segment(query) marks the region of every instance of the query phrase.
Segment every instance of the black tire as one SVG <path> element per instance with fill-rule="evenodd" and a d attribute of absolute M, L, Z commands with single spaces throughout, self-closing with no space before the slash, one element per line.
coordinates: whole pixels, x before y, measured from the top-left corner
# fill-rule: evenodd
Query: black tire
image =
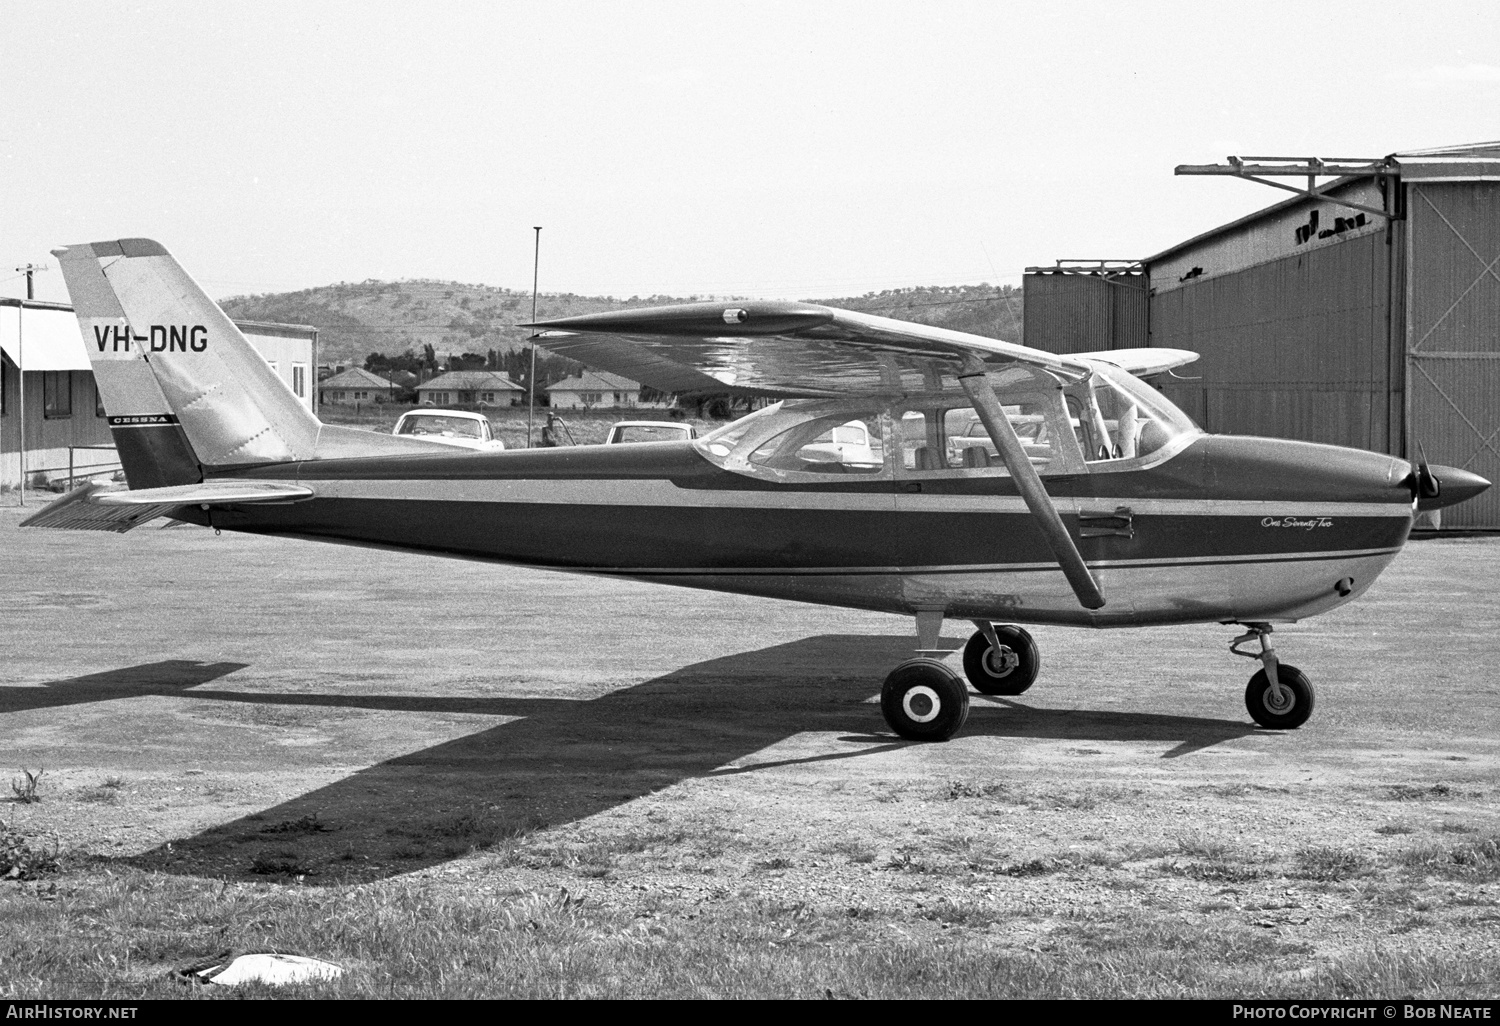
<path fill-rule="evenodd" d="M 1292 702 L 1283 709 L 1271 701 L 1272 693 L 1265 669 L 1256 672 L 1247 685 L 1245 696 L 1246 707 L 1252 718 L 1263 727 L 1278 730 L 1295 729 L 1307 721 L 1314 709 L 1315 699 L 1314 689 L 1306 676 L 1294 666 L 1282 662 L 1278 667 L 1278 681 L 1291 690 Z"/>
<path fill-rule="evenodd" d="M 969 713 L 969 700 L 967 688 L 957 674 L 942 662 L 928 658 L 914 658 L 899 665 L 887 676 L 882 689 L 881 708 L 888 725 L 901 737 L 916 741 L 947 741 L 961 729 Z"/>
<path fill-rule="evenodd" d="M 1030 634 L 1019 626 L 999 625 L 994 628 L 997 639 L 1006 651 L 997 656 L 983 632 L 976 631 L 965 646 L 963 661 L 965 675 L 976 690 L 985 695 L 1013 696 L 1021 694 L 1032 686 L 1040 671 L 1040 656 L 1038 648 Z"/>

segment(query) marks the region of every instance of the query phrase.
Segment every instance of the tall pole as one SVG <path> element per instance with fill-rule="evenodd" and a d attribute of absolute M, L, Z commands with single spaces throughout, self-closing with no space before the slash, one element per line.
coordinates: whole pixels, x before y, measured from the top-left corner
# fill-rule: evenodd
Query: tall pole
<path fill-rule="evenodd" d="M 18 307 L 17 322 L 18 405 L 19 447 L 18 453 L 20 474 L 19 487 L 19 506 L 25 506 L 26 471 L 26 418 L 24 340 L 23 328 L 25 303 L 23 300 Z M 48 269 L 46 264 L 28 264 L 15 269 L 25 275 L 26 283 L 27 301 L 34 300 L 33 276 L 36 271 Z"/>
<path fill-rule="evenodd" d="M 527 447 L 532 447 L 532 431 L 535 397 L 536 351 L 535 339 L 538 335 L 533 327 L 530 350 L 530 365 L 528 377 L 528 402 Z M 535 325 L 537 313 L 537 295 L 539 260 L 539 243 L 541 226 L 535 226 L 534 272 L 531 321 Z"/>
<path fill-rule="evenodd" d="M 17 350 L 18 382 L 19 470 L 19 506 L 25 507 L 26 469 L 26 424 L 24 343 L 23 328 L 25 304 L 23 300 L 17 310 Z M 31 273 L 27 271 L 28 298 L 32 295 L 31 282 Z"/>

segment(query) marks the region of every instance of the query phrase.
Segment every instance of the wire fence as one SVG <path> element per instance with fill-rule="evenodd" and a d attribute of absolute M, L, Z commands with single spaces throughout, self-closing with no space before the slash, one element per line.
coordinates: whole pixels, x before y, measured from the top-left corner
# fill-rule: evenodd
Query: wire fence
<path fill-rule="evenodd" d="M 71 490 L 79 480 L 117 472 L 124 468 L 118 458 L 101 463 L 79 461 L 77 454 L 83 451 L 116 451 L 115 445 L 73 445 L 67 447 L 68 459 L 66 465 L 50 466 L 34 466 L 27 463 L 24 473 L 25 494 L 20 487 L 7 487 L 3 505 L 15 506 L 29 503 L 34 495 L 42 502 L 49 501 L 61 484 L 61 491 Z M 36 484 L 39 480 L 45 482 L 40 488 Z"/>

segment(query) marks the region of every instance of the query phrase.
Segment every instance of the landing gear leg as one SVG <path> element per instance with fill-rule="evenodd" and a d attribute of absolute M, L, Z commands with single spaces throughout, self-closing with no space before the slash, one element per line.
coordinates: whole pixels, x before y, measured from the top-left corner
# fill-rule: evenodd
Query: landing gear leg
<path fill-rule="evenodd" d="M 1272 630 L 1270 623 L 1245 623 L 1249 630 L 1230 644 L 1230 651 L 1234 654 L 1261 661 L 1264 667 L 1249 680 L 1245 695 L 1247 711 L 1256 722 L 1269 729 L 1295 729 L 1307 721 L 1314 708 L 1315 695 L 1309 679 L 1296 667 L 1280 662 L 1267 640 Z M 1257 639 L 1262 649 L 1259 653 L 1242 651 L 1240 646 Z"/>
<path fill-rule="evenodd" d="M 968 691 L 960 677 L 941 660 L 942 650 L 937 648 L 943 617 L 942 611 L 923 611 L 917 613 L 919 655 L 900 664 L 887 676 L 882 689 L 881 708 L 888 725 L 901 737 L 917 741 L 946 741 L 956 734 L 966 721 L 969 710 Z"/>

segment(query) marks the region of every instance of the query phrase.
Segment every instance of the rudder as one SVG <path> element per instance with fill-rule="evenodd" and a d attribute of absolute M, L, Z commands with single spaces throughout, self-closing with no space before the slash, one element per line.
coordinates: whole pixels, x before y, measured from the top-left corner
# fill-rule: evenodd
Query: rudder
<path fill-rule="evenodd" d="M 131 489 L 193 483 L 203 479 L 204 469 L 311 458 L 317 446 L 320 423 L 285 386 L 223 312 L 160 244 L 142 238 L 70 246 L 56 251 Z"/>

